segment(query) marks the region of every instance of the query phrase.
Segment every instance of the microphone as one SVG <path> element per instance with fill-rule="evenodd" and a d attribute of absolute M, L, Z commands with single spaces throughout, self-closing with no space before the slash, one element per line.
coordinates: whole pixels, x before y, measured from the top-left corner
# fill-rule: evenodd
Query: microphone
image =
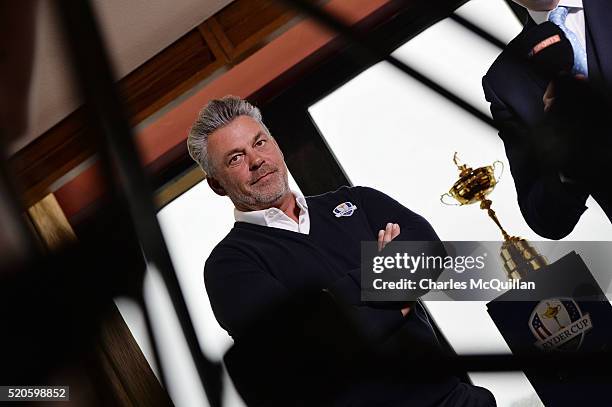
<path fill-rule="evenodd" d="M 527 60 L 532 69 L 544 78 L 552 80 L 564 74 L 569 74 L 572 70 L 574 59 L 574 54 L 571 44 L 561 29 L 556 25 L 548 21 L 534 27 L 522 35 L 516 44 L 518 55 Z"/>

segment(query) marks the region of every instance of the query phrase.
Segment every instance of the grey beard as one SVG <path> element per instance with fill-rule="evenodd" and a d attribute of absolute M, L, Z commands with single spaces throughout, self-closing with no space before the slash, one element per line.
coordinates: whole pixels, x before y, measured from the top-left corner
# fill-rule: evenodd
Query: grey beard
<path fill-rule="evenodd" d="M 281 184 L 279 190 L 273 194 L 269 194 L 259 193 L 259 191 L 255 191 L 250 197 L 239 192 L 235 198 L 234 203 L 239 203 L 243 206 L 256 210 L 263 209 L 262 207 L 266 208 L 271 204 L 275 202 L 279 199 L 285 194 L 289 191 L 288 181 L 282 178 L 280 181 Z"/>

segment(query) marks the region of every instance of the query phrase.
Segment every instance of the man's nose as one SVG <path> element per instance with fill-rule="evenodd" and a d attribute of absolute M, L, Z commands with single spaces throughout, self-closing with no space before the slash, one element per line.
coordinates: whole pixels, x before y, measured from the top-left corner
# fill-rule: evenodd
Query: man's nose
<path fill-rule="evenodd" d="M 251 171 L 256 170 L 262 166 L 265 161 L 261 156 L 255 155 L 250 158 L 250 169 Z"/>

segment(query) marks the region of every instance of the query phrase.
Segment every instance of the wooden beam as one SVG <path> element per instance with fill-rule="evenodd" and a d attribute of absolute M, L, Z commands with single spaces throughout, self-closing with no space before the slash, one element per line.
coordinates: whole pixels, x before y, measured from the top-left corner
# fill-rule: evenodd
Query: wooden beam
<path fill-rule="evenodd" d="M 131 114 L 131 120 L 134 125 L 154 113 L 224 65 L 225 61 L 218 59 L 209 45 L 197 29 L 193 29 L 181 38 L 123 79 L 119 83 L 128 110 Z"/>
<path fill-rule="evenodd" d="M 252 48 L 256 46 L 276 29 L 294 18 L 295 14 L 274 0 L 250 0 L 247 4 L 236 2 L 231 3 L 210 19 L 210 23 L 214 33 L 219 37 L 230 59 L 235 60 L 241 57 Z"/>
<path fill-rule="evenodd" d="M 131 406 L 171 407 L 173 404 L 167 392 L 160 384 L 125 322 L 114 302 L 110 301 L 108 311 L 99 332 L 98 343 L 96 347 L 97 355 L 101 369 L 100 374 L 105 376 L 109 388 L 119 403 L 115 405 Z"/>
<path fill-rule="evenodd" d="M 51 192 L 50 188 L 51 184 L 95 153 L 95 144 L 86 127 L 86 112 L 82 107 L 74 112 L 9 159 L 9 169 L 15 180 L 15 185 L 20 188 L 23 207 L 29 207 Z"/>
<path fill-rule="evenodd" d="M 211 50 L 218 60 L 222 61 L 226 64 L 230 63 L 230 57 L 226 52 L 218 37 L 214 34 L 213 29 L 211 25 L 211 19 L 208 19 L 197 27 L 200 33 L 207 43 L 211 48 Z"/>
<path fill-rule="evenodd" d="M 28 216 L 40 240 L 45 248 L 51 251 L 58 250 L 64 245 L 76 242 L 76 236 L 72 228 L 53 194 L 50 194 L 28 209 Z"/>
<path fill-rule="evenodd" d="M 155 203 L 158 208 L 162 208 L 169 203 L 197 184 L 205 179 L 203 171 L 198 167 L 194 167 L 182 176 L 165 185 L 160 190 L 156 192 L 154 199 L 155 199 Z"/>

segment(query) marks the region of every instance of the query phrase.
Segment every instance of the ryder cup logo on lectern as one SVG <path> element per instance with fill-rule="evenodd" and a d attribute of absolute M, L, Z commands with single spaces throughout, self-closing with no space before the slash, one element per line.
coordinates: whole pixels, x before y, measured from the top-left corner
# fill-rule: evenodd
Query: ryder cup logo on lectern
<path fill-rule="evenodd" d="M 351 216 L 357 208 L 357 206 L 352 203 L 347 201 L 347 202 L 342 203 L 337 206 L 333 209 L 333 212 L 336 217 L 349 216 Z"/>
<path fill-rule="evenodd" d="M 558 298 L 540 301 L 533 311 L 529 320 L 529 326 L 534 336 L 538 339 L 535 345 L 542 350 L 562 350 L 567 351 L 576 350 L 581 346 L 585 333 L 592 328 L 592 324 L 589 314 L 583 314 L 575 301 L 570 298 Z"/>

